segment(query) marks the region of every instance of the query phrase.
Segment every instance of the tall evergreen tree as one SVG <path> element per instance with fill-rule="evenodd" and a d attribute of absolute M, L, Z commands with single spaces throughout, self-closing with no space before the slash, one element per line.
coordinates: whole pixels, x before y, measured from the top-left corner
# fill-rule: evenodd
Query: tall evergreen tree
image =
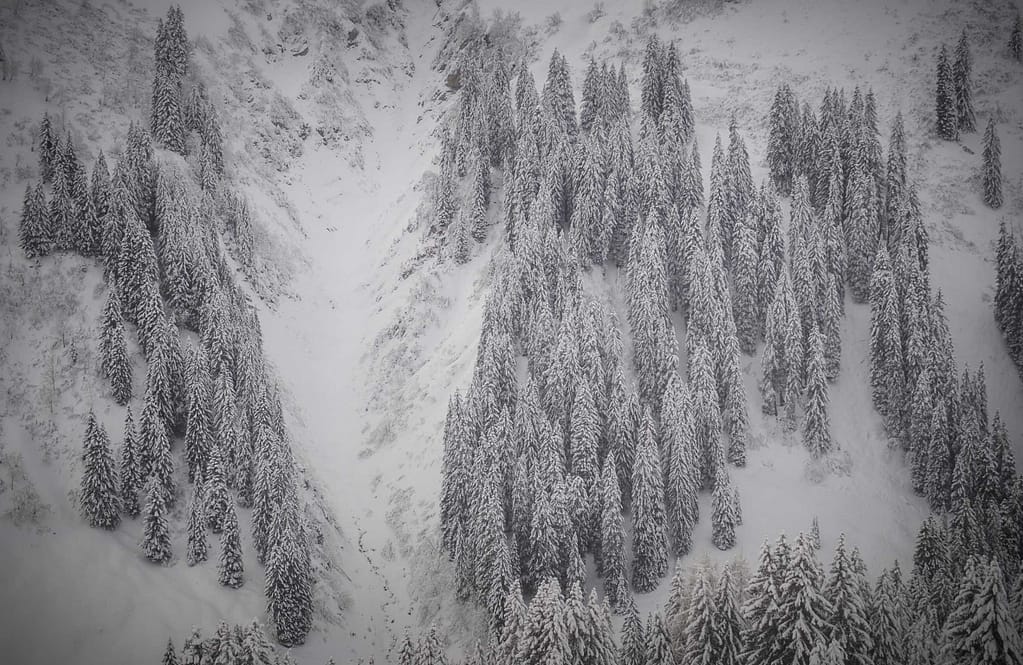
<path fill-rule="evenodd" d="M 961 34 L 955 50 L 956 58 L 953 67 L 953 73 L 958 126 L 959 130 L 966 132 L 976 131 L 976 121 L 972 98 L 972 60 L 965 28 Z"/>
<path fill-rule="evenodd" d="M 54 176 L 56 155 L 58 140 L 55 135 L 51 120 L 48 113 L 44 113 L 43 117 L 40 123 L 38 139 L 38 144 L 40 160 L 40 172 L 43 183 L 52 182 Z"/>
<path fill-rule="evenodd" d="M 290 517 L 286 514 L 298 508 L 283 505 L 277 512 L 269 541 L 269 549 L 266 560 L 266 579 L 265 594 L 267 598 L 268 612 L 274 625 L 278 640 L 284 646 L 302 645 L 311 627 L 312 617 L 311 581 L 306 544 L 299 539 L 300 532 L 295 521 L 298 516 Z"/>
<path fill-rule="evenodd" d="M 713 507 L 712 516 L 712 541 L 717 549 L 726 550 L 734 546 L 735 540 L 735 528 L 740 519 L 737 513 L 737 496 L 732 490 L 730 480 L 723 464 L 719 464 L 715 474 L 712 503 Z"/>
<path fill-rule="evenodd" d="M 126 405 L 132 396 L 132 373 L 131 362 L 128 355 L 120 304 L 116 289 L 111 289 L 108 293 L 107 302 L 103 311 L 100 341 L 101 368 L 104 375 L 110 382 L 114 399 L 119 405 Z"/>
<path fill-rule="evenodd" d="M 647 408 L 643 415 L 639 430 L 636 460 L 633 473 L 633 547 L 632 574 L 633 584 L 637 591 L 644 592 L 653 590 L 667 571 L 667 542 L 666 538 L 663 478 L 652 416 Z"/>
<path fill-rule="evenodd" d="M 144 456 L 134 427 L 130 405 L 127 409 L 123 440 L 119 462 L 120 500 L 121 507 L 127 516 L 133 518 L 139 515 L 140 510 L 138 495 L 144 481 L 143 466 Z"/>
<path fill-rule="evenodd" d="M 983 196 L 985 204 L 994 209 L 1001 207 L 1003 201 L 1002 190 L 1002 184 L 1000 142 L 995 127 L 993 116 L 989 121 L 984 134 L 983 163 L 982 172 Z"/>
<path fill-rule="evenodd" d="M 144 534 L 141 546 L 144 555 L 151 563 L 164 564 L 170 561 L 171 555 L 171 546 L 166 515 L 167 507 L 167 498 L 165 489 L 159 478 L 154 475 L 148 482 L 146 491 L 147 499 L 145 511 L 145 521 Z"/>
<path fill-rule="evenodd" d="M 989 563 L 975 562 L 968 566 L 944 628 L 946 654 L 951 661 L 968 665 L 1018 665 L 1023 662 L 1023 643 L 1014 621 L 1004 586 L 1004 577 L 996 558 Z"/>
<path fill-rule="evenodd" d="M 1023 23 L 1021 23 L 1021 14 L 1017 11 L 1008 46 L 1010 54 L 1017 62 L 1023 62 Z"/>
<path fill-rule="evenodd" d="M 194 483 L 192 497 L 189 506 L 187 529 L 187 562 L 189 566 L 193 566 L 206 560 L 208 555 L 208 548 L 206 535 L 205 498 L 204 486 L 201 477 Z"/>
<path fill-rule="evenodd" d="M 50 214 L 41 182 L 33 189 L 30 184 L 26 187 L 19 227 L 19 243 L 27 258 L 31 259 L 44 256 L 50 252 L 54 244 L 55 239 L 50 220 Z"/>
<path fill-rule="evenodd" d="M 519 642 L 516 661 L 524 665 L 569 664 L 571 656 L 564 614 L 564 603 L 556 580 L 548 579 L 540 587 L 535 597 L 529 605 Z"/>
<path fill-rule="evenodd" d="M 807 373 L 807 399 L 802 431 L 804 444 L 814 458 L 820 458 L 830 452 L 833 446 L 830 429 L 830 421 L 828 413 L 828 390 L 826 378 L 823 335 L 814 326 L 810 335 L 810 343 Z"/>
<path fill-rule="evenodd" d="M 83 460 L 84 464 L 81 486 L 80 503 L 82 515 L 93 528 L 115 529 L 120 522 L 117 476 L 108 438 L 102 425 L 96 422 L 95 415 L 90 412 L 84 446 Z"/>
<path fill-rule="evenodd" d="M 233 588 L 239 588 L 244 582 L 242 558 L 240 543 L 239 527 L 234 503 L 229 501 L 224 516 L 218 568 L 218 579 L 221 585 Z"/>
<path fill-rule="evenodd" d="M 199 344 L 189 355 L 187 369 L 188 382 L 187 399 L 187 423 L 185 437 L 185 450 L 189 479 L 192 483 L 205 470 L 209 456 L 210 439 L 209 388 L 208 365 L 203 347 Z"/>
<path fill-rule="evenodd" d="M 830 601 L 822 591 L 824 573 L 813 555 L 813 548 L 807 537 L 801 533 L 791 559 L 785 571 L 780 591 L 779 610 L 783 618 L 779 639 L 780 652 L 783 662 L 801 665 L 808 665 L 810 655 L 815 645 L 824 642 L 828 631 L 827 618 L 832 610 Z"/>
<path fill-rule="evenodd" d="M 602 491 L 601 502 L 601 533 L 600 562 L 604 583 L 605 595 L 614 611 L 618 613 L 624 612 L 629 596 L 625 555 L 625 535 L 621 511 L 621 498 L 614 453 L 609 451 L 604 463 L 601 486 Z"/>
<path fill-rule="evenodd" d="M 950 61 L 947 47 L 942 45 L 937 61 L 936 108 L 936 124 L 938 136 L 944 140 L 953 141 L 958 140 L 959 129 L 958 110 L 953 66 Z"/>
<path fill-rule="evenodd" d="M 871 652 L 873 648 L 873 641 L 864 597 L 861 592 L 864 581 L 860 576 L 852 560 L 846 551 L 844 534 L 841 534 L 834 555 L 829 576 L 823 590 L 825 596 L 830 602 L 831 614 L 825 617 L 829 640 L 840 645 L 846 658 L 844 662 L 856 665 L 872 665 Z"/>

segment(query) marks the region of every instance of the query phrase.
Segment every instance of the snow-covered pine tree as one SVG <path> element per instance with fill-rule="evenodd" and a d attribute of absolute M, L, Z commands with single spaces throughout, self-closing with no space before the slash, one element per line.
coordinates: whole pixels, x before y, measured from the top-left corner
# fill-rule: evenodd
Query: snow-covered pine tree
<path fill-rule="evenodd" d="M 206 534 L 207 522 L 205 514 L 205 493 L 203 480 L 199 476 L 193 486 L 192 496 L 188 510 L 187 535 L 187 562 L 189 566 L 193 566 L 206 560 L 208 555 L 208 547 Z"/>
<path fill-rule="evenodd" d="M 271 528 L 272 534 L 268 539 L 269 550 L 266 559 L 266 579 L 265 594 L 267 598 L 267 609 L 273 623 L 278 640 L 284 646 L 294 646 L 302 644 L 311 628 L 312 616 L 311 580 L 306 545 L 300 538 L 301 532 L 297 523 L 298 515 L 287 515 L 298 509 L 296 505 L 286 505 L 278 508 Z"/>
<path fill-rule="evenodd" d="M 650 126 L 655 127 L 661 115 L 663 96 L 663 70 L 664 50 L 655 34 L 651 34 L 647 41 L 642 64 L 641 88 L 641 111 L 644 117 L 650 120 Z"/>
<path fill-rule="evenodd" d="M 984 136 L 983 161 L 982 171 L 983 197 L 985 204 L 994 209 L 1001 207 L 1003 201 L 1002 184 L 1000 142 L 996 130 L 993 116 L 988 122 Z"/>
<path fill-rule="evenodd" d="M 1008 44 L 1009 52 L 1012 58 L 1019 62 L 1023 62 L 1023 23 L 1021 23 L 1021 14 L 1017 11 L 1015 19 Z"/>
<path fill-rule="evenodd" d="M 957 43 L 955 54 L 955 61 L 953 67 L 953 74 L 958 127 L 961 132 L 972 132 L 976 130 L 976 119 L 973 106 L 972 91 L 972 59 L 965 29 L 964 28 Z"/>
<path fill-rule="evenodd" d="M 884 418 L 889 431 L 896 436 L 903 435 L 899 428 L 905 406 L 905 382 L 902 352 L 898 295 L 893 280 L 891 265 L 886 247 L 882 245 L 877 253 L 870 287 L 871 317 L 871 382 L 875 406 Z"/>
<path fill-rule="evenodd" d="M 739 606 L 738 598 L 740 589 L 734 588 L 738 585 L 733 579 L 733 574 L 727 565 L 719 576 L 714 603 L 714 623 L 715 633 L 713 642 L 714 654 L 712 662 L 721 665 L 740 665 L 744 663 L 743 654 L 743 634 L 745 622 Z"/>
<path fill-rule="evenodd" d="M 184 130 L 179 95 L 179 87 L 173 75 L 158 66 L 154 74 L 152 98 L 150 127 L 154 139 L 158 144 L 167 149 L 184 155 Z"/>
<path fill-rule="evenodd" d="M 740 349 L 745 353 L 751 355 L 755 352 L 759 334 L 757 323 L 758 293 L 758 277 L 757 270 L 760 258 L 757 254 L 757 245 L 756 230 L 752 227 L 756 220 L 750 215 L 746 215 L 735 227 L 733 267 L 733 310 L 736 327 L 736 333 Z"/>
<path fill-rule="evenodd" d="M 1023 661 L 1023 642 L 1017 628 L 1004 586 L 1004 578 L 997 559 L 992 559 L 989 563 L 975 562 L 967 566 L 967 572 L 959 585 L 959 589 L 943 629 L 944 634 L 945 652 L 950 661 L 967 665 L 1020 665 Z"/>
<path fill-rule="evenodd" d="M 753 199 L 754 191 L 748 153 L 743 139 L 738 131 L 734 113 L 730 121 L 726 172 L 727 212 L 722 217 L 722 247 L 724 251 L 726 267 L 730 267 L 732 263 L 735 226 L 747 216 L 749 207 Z"/>
<path fill-rule="evenodd" d="M 812 520 L 809 536 L 812 544 L 815 550 L 820 550 L 821 548 L 820 530 L 818 517 L 815 515 Z"/>
<path fill-rule="evenodd" d="M 203 474 L 203 482 L 205 486 L 205 501 L 204 512 L 209 526 L 216 533 L 222 532 L 226 512 L 230 501 L 226 484 L 224 461 L 219 441 L 213 440 L 210 446 L 207 464 Z"/>
<path fill-rule="evenodd" d="M 605 593 L 613 611 L 619 614 L 625 610 L 629 595 L 625 554 L 625 535 L 622 514 L 621 498 L 614 453 L 609 452 L 604 462 L 601 483 L 601 554 L 600 561 Z"/>
<path fill-rule="evenodd" d="M 905 616 L 902 593 L 893 579 L 890 571 L 884 570 L 878 578 L 868 611 L 868 617 L 872 646 L 869 656 L 874 665 L 895 665 L 904 662 L 907 627 L 904 620 Z"/>
<path fill-rule="evenodd" d="M 686 618 L 685 638 L 682 650 L 686 662 L 707 665 L 714 663 L 716 630 L 715 621 L 715 588 L 710 560 L 704 559 L 693 573 L 693 582 L 689 597 L 689 602 Z"/>
<path fill-rule="evenodd" d="M 114 529 L 120 522 L 117 475 L 108 437 L 102 425 L 96 422 L 94 413 L 90 412 L 88 419 L 83 456 L 84 468 L 81 482 L 80 505 L 83 517 L 93 528 Z"/>
<path fill-rule="evenodd" d="M 834 381 L 840 373 L 841 363 L 841 332 L 840 328 L 841 308 L 835 274 L 829 270 L 826 279 L 824 293 L 824 327 L 822 332 L 824 339 L 824 371 L 826 378 L 830 381 Z"/>
<path fill-rule="evenodd" d="M 741 609 L 745 624 L 742 633 L 744 662 L 750 665 L 765 665 L 776 662 L 780 652 L 779 638 L 781 634 L 783 617 L 780 612 L 778 604 L 780 590 L 775 580 L 780 568 L 769 543 L 765 541 L 762 546 L 758 568 L 746 589 L 747 600 Z"/>
<path fill-rule="evenodd" d="M 151 563 L 164 564 L 170 561 L 171 555 L 171 546 L 166 515 L 167 507 L 167 501 L 166 492 L 158 477 L 154 475 L 149 479 L 146 489 L 147 499 L 144 518 L 144 534 L 141 546 L 144 555 Z"/>
<path fill-rule="evenodd" d="M 663 476 L 653 420 L 648 407 L 643 414 L 638 433 L 637 453 L 633 474 L 633 544 L 632 577 L 634 588 L 641 593 L 653 590 L 667 571 L 667 546 L 664 499 Z"/>
<path fill-rule="evenodd" d="M 27 184 L 19 227 L 19 243 L 27 258 L 31 259 L 44 256 L 50 252 L 54 245 L 55 237 L 50 221 L 50 213 L 42 183 L 40 182 L 33 188 Z"/>
<path fill-rule="evenodd" d="M 111 183 L 109 171 L 104 154 L 101 150 L 94 164 L 91 178 L 90 195 L 92 200 L 95 213 L 98 219 L 101 220 L 105 217 L 109 209 L 109 201 L 111 193 Z"/>
<path fill-rule="evenodd" d="M 556 579 L 547 579 L 540 586 L 535 597 L 529 605 L 518 646 L 516 662 L 525 665 L 546 665 L 552 663 L 569 664 L 571 655 L 565 620 L 563 599 Z"/>
<path fill-rule="evenodd" d="M 684 383 L 677 376 L 670 383 L 662 401 L 661 420 L 662 447 L 670 459 L 666 481 L 666 511 L 674 536 L 676 557 L 690 552 L 692 541 L 692 533 L 699 516 L 699 507 L 697 496 L 701 482 L 699 455 L 694 434 L 691 397 Z"/>
<path fill-rule="evenodd" d="M 826 622 L 832 611 L 829 599 L 822 591 L 824 574 L 815 558 L 812 544 L 806 534 L 800 534 L 785 570 L 778 603 L 779 613 L 783 617 L 779 639 L 780 654 L 784 662 L 806 665 L 814 646 L 825 641 L 829 628 Z"/>
<path fill-rule="evenodd" d="M 40 174 L 43 182 L 46 183 L 52 182 L 55 170 L 55 164 L 58 140 L 55 138 L 55 134 L 51 120 L 48 114 L 44 112 L 40 125 L 38 135 L 38 144 L 40 163 Z"/>
<path fill-rule="evenodd" d="M 129 404 L 126 411 L 126 418 L 124 430 L 124 435 L 119 462 L 119 472 L 120 504 L 122 509 L 127 516 L 133 518 L 139 514 L 140 510 L 138 499 L 138 494 L 143 484 L 143 456 L 133 422 L 131 409 Z"/>
<path fill-rule="evenodd" d="M 828 640 L 839 643 L 846 658 L 845 662 L 851 665 L 872 665 L 871 654 L 873 642 L 866 604 L 866 600 L 861 593 L 861 586 L 864 582 L 846 551 L 844 534 L 840 534 L 832 562 L 829 576 L 823 590 L 825 596 L 830 603 L 830 614 L 824 617 L 827 626 Z"/>
<path fill-rule="evenodd" d="M 244 578 L 240 540 L 239 527 L 234 503 L 229 501 L 224 516 L 220 544 L 221 543 L 218 566 L 218 579 L 221 585 L 233 588 L 239 588 L 244 583 Z"/>
<path fill-rule="evenodd" d="M 819 332 L 814 324 L 811 330 L 807 371 L 806 405 L 802 431 L 803 442 L 813 458 L 818 459 L 830 452 L 833 447 L 828 410 L 828 389 L 826 377 L 823 335 Z"/>
<path fill-rule="evenodd" d="M 644 629 L 634 600 L 630 596 L 624 616 L 619 662 L 623 665 L 643 665 L 645 661 L 645 638 Z"/>
<path fill-rule="evenodd" d="M 119 298 L 115 289 L 109 289 L 101 321 L 100 344 L 101 368 L 104 375 L 110 382 L 114 399 L 119 405 L 126 405 L 132 396 L 132 373 L 131 362 L 128 355 Z"/>
<path fill-rule="evenodd" d="M 194 483 L 197 477 L 205 470 L 209 455 L 210 438 L 209 415 L 210 404 L 208 366 L 204 349 L 200 344 L 189 354 L 186 373 L 188 378 L 187 401 L 187 421 L 185 439 L 185 450 L 189 481 Z"/>
<path fill-rule="evenodd" d="M 953 141 L 958 140 L 959 130 L 957 99 L 953 66 L 949 58 L 947 46 L 943 44 L 939 53 L 937 61 L 936 106 L 936 125 L 938 136 L 944 140 Z"/>
<path fill-rule="evenodd" d="M 735 527 L 738 522 L 737 505 L 737 496 L 733 493 L 727 471 L 723 463 L 718 465 L 716 470 L 712 498 L 712 542 L 719 550 L 727 550 L 735 545 Z"/>
<path fill-rule="evenodd" d="M 783 82 L 776 90 L 769 117 L 769 135 L 767 157 L 772 180 L 776 189 L 785 196 L 790 193 L 795 171 L 796 151 L 799 129 L 799 110 L 798 103 L 790 86 Z"/>

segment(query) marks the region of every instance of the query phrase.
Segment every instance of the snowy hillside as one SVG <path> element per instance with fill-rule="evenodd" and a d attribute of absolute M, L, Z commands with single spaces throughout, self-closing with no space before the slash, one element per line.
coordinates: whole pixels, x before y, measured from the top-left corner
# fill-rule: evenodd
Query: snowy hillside
<path fill-rule="evenodd" d="M 291 453 L 312 582 L 312 630 L 290 654 L 299 663 L 398 661 L 405 631 L 415 636 L 435 624 L 451 661 L 468 656 L 493 619 L 476 599 L 458 598 L 462 575 L 442 531 L 441 503 L 450 397 L 457 391 L 469 402 L 479 357 L 488 306 L 510 289 L 507 211 L 516 176 L 511 159 L 487 168 L 492 188 L 481 242 L 469 238 L 459 258 L 460 209 L 444 231 L 439 223 L 449 155 L 461 112 L 474 88 L 472 61 L 504 48 L 512 98 L 526 61 L 538 93 L 546 87 L 552 54 L 562 54 L 578 108 L 590 58 L 627 74 L 636 173 L 626 175 L 647 185 L 642 157 L 644 62 L 651 36 L 678 49 L 678 75 L 688 83 L 694 126 L 684 145 L 699 147 L 701 238 L 712 190 L 711 158 L 716 136 L 729 148 L 731 119 L 747 150 L 754 192 L 769 178 L 770 113 L 780 84 L 819 114 L 827 90 L 872 89 L 885 159 L 895 115 L 904 117 L 907 175 L 916 185 L 933 293 L 941 291 L 954 354 L 953 380 L 983 364 L 988 415 L 1000 414 L 1015 458 L 1023 457 L 1023 381 L 993 316 L 999 222 L 1023 233 L 1023 66 L 1006 49 L 1017 7 L 1010 2 L 870 2 L 767 0 L 731 3 L 633 0 L 606 3 L 453 1 L 183 0 L 180 4 L 192 50 L 183 90 L 202 82 L 223 134 L 223 190 L 244 201 L 244 217 L 217 206 L 213 244 L 258 318 L 267 394 L 279 392 Z M 111 168 L 129 152 L 129 122 L 149 129 L 157 19 L 167 15 L 171 0 L 19 1 L 0 6 L 0 44 L 14 68 L 13 80 L 0 81 L 0 245 L 0 369 L 0 568 L 8 572 L 0 593 L 0 653 L 4 662 L 158 662 L 169 637 L 179 649 L 194 627 L 211 636 L 219 623 L 273 625 L 255 540 L 257 508 L 238 507 L 245 585 L 232 590 L 217 581 L 221 537 L 209 532 L 209 561 L 186 565 L 190 496 L 183 430 L 173 440 L 179 496 L 168 514 L 172 560 L 157 566 L 143 556 L 144 516 L 123 519 L 114 532 L 91 528 L 80 514 L 86 417 L 93 411 L 119 454 L 125 417 L 101 371 L 100 321 L 108 295 L 102 260 L 62 251 L 29 260 L 18 243 L 26 187 L 40 182 L 39 125 L 45 111 L 62 137 L 67 130 L 89 174 L 101 149 Z M 691 550 L 634 599 L 641 617 L 670 608 L 675 565 L 689 574 L 705 556 L 722 565 L 738 557 L 755 571 L 763 543 L 820 527 L 820 558 L 827 566 L 840 535 L 863 556 L 870 583 L 897 559 L 908 584 L 921 524 L 933 508 L 913 487 L 912 460 L 891 438 L 872 394 L 871 307 L 846 293 L 840 325 L 841 371 L 827 386 L 834 453 L 813 461 L 800 434 L 761 410 L 763 338 L 736 365 L 749 419 L 745 465 L 725 465 L 743 515 L 730 549 L 715 547 L 713 491 L 700 490 Z M 629 392 L 642 391 L 629 269 L 609 260 L 577 270 L 581 294 L 618 322 L 622 372 Z M 943 43 L 953 50 L 962 30 L 969 34 L 977 130 L 943 142 L 935 131 L 935 57 Z M 995 211 L 982 200 L 982 139 L 992 117 L 1001 141 L 1004 205 Z M 188 175 L 186 190 L 202 198 L 202 148 L 193 131 L 180 156 L 157 143 L 155 161 Z M 680 377 L 694 386 L 689 307 L 669 313 Z M 144 409 L 148 355 L 128 324 L 136 425 Z M 536 364 L 554 364 L 554 348 L 514 360 L 520 397 Z M 182 348 L 201 348 L 208 338 L 204 326 L 179 325 Z M 474 159 L 454 181 L 458 209 L 473 191 Z M 781 233 L 788 245 L 794 196 L 780 198 Z M 584 591 L 605 589 L 587 553 Z M 513 324 L 532 330 L 533 312 Z M 510 342 L 525 351 L 530 332 Z M 625 511 L 626 534 L 633 536 L 632 512 Z"/>

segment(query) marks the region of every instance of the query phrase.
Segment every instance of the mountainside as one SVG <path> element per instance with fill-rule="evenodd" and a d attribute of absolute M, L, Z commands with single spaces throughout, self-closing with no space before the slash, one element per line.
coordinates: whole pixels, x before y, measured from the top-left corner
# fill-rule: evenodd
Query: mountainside
<path fill-rule="evenodd" d="M 983 368 L 988 413 L 1001 415 L 1015 458 L 1023 457 L 1023 382 L 993 316 L 999 222 L 1018 233 L 1023 201 L 1023 76 L 1004 48 L 1017 7 L 1014 3 L 801 1 L 564 3 L 465 1 L 181 1 L 191 52 L 184 90 L 202 82 L 223 134 L 223 186 L 247 213 L 217 206 L 214 237 L 232 281 L 256 315 L 268 390 L 279 394 L 290 447 L 313 580 L 312 631 L 290 654 L 299 663 L 397 661 L 403 635 L 437 626 L 450 659 L 462 659 L 487 635 L 487 608 L 459 597 L 463 581 L 443 538 L 441 505 L 449 399 L 471 393 L 478 358 L 492 352 L 481 336 L 491 307 L 508 287 L 507 200 L 515 179 L 510 160 L 488 169 L 492 187 L 481 241 L 467 240 L 464 262 L 457 257 L 457 223 L 439 228 L 450 138 L 458 132 L 461 104 L 475 87 L 472 60 L 499 47 L 517 84 L 522 61 L 543 90 L 553 54 L 563 55 L 579 107 L 590 57 L 625 69 L 631 102 L 632 132 L 639 155 L 644 57 L 652 34 L 674 45 L 691 98 L 701 191 L 712 191 L 711 154 L 717 136 L 728 146 L 731 122 L 745 143 L 754 187 L 772 177 L 768 159 L 772 102 L 781 83 L 818 113 L 827 90 L 873 89 L 884 156 L 896 112 L 904 117 L 908 179 L 916 184 L 933 292 L 941 291 L 957 370 Z M 23 0 L 0 7 L 0 45 L 17 73 L 0 84 L 0 128 L 7 147 L 0 157 L 0 370 L 0 569 L 8 572 L 0 593 L 0 652 L 9 662 L 158 662 L 169 636 L 178 648 L 195 626 L 211 636 L 219 623 L 272 625 L 253 539 L 253 510 L 238 508 L 245 584 L 236 590 L 218 584 L 219 536 L 210 534 L 210 560 L 195 567 L 185 564 L 190 495 L 182 430 L 172 444 L 181 492 L 168 517 L 173 559 L 163 567 L 146 561 L 139 548 L 145 518 L 126 519 L 111 533 L 89 527 L 80 514 L 83 440 L 90 411 L 105 428 L 118 456 L 125 416 L 101 371 L 100 322 L 108 292 L 102 260 L 64 251 L 29 260 L 18 244 L 25 188 L 40 181 L 39 124 L 45 111 L 62 137 L 67 131 L 89 174 L 101 149 L 111 167 L 126 155 L 130 123 L 150 127 L 157 21 L 173 5 L 169 0 L 58 2 Z M 871 306 L 846 296 L 840 325 L 841 371 L 828 388 L 834 452 L 824 464 L 812 460 L 799 433 L 761 410 L 762 341 L 737 361 L 749 419 L 745 466 L 726 465 L 743 511 L 732 548 L 715 547 L 712 491 L 701 491 L 691 551 L 635 599 L 641 617 L 669 603 L 674 566 L 690 571 L 705 556 L 720 564 L 739 557 L 753 570 L 763 542 L 820 527 L 821 557 L 827 562 L 841 535 L 860 552 L 872 579 L 897 559 L 908 578 L 920 525 L 932 508 L 913 488 L 911 464 L 876 409 L 871 382 Z M 969 33 L 977 129 L 952 142 L 937 139 L 934 126 L 935 57 L 942 43 L 954 47 L 962 29 Z M 634 393 L 644 380 L 635 367 L 631 275 L 610 261 L 578 270 L 579 292 L 620 329 L 625 382 Z M 982 201 L 981 142 L 989 117 L 1000 132 L 1004 205 L 994 211 Z M 154 161 L 185 178 L 189 195 L 202 198 L 201 149 L 193 132 L 182 156 L 157 145 Z M 668 314 L 682 380 L 691 366 L 689 313 L 684 306 Z M 148 355 L 129 333 L 136 424 L 142 414 Z M 518 354 L 512 380 L 523 394 L 537 360 Z M 205 344 L 203 327 L 180 325 L 180 338 L 188 349 Z M 472 196 L 473 165 L 455 183 L 458 205 Z M 792 196 L 781 199 L 781 229 L 788 245 Z M 586 581 L 602 591 L 593 558 L 585 557 Z M 527 350 L 524 331 L 513 348 Z M 635 179 L 648 175 L 637 159 Z"/>

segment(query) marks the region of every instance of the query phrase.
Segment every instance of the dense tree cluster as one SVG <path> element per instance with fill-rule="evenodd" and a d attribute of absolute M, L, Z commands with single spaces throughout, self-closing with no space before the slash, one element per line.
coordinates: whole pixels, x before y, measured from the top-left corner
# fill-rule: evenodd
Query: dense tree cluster
<path fill-rule="evenodd" d="M 108 299 L 99 324 L 100 369 L 116 402 L 127 407 L 123 442 L 116 463 L 103 427 L 89 416 L 80 499 L 83 516 L 94 527 L 117 528 L 121 515 L 145 517 L 140 550 L 149 561 L 164 564 L 174 560 L 170 511 L 181 494 L 179 461 L 194 487 L 188 511 L 187 561 L 194 566 L 208 559 L 206 528 L 220 534 L 219 579 L 224 586 L 239 587 L 244 581 L 237 509 L 252 509 L 252 545 L 265 568 L 268 611 L 281 644 L 301 644 L 312 625 L 310 544 L 279 395 L 264 364 L 259 318 L 223 253 L 218 231 L 223 225 L 240 237 L 239 219 L 248 217 L 241 199 L 226 189 L 213 186 L 223 173 L 222 139 L 214 108 L 198 83 L 185 104 L 181 88 L 188 66 L 188 43 L 180 7 L 173 6 L 157 31 L 152 134 L 134 123 L 129 127 L 125 146 L 112 174 L 101 151 L 88 179 L 70 132 L 61 137 L 46 114 L 39 127 L 41 182 L 26 192 L 19 239 L 29 259 L 58 250 L 102 259 Z M 181 169 L 182 161 L 155 150 L 153 144 L 183 154 L 188 133 L 195 131 L 202 145 L 198 171 L 194 176 Z M 141 391 L 134 384 L 134 347 L 127 333 L 133 328 L 147 373 Z M 136 428 L 130 402 L 137 396 L 141 415 Z M 48 201 L 44 183 L 52 183 Z"/>
<path fill-rule="evenodd" d="M 935 102 L 936 106 L 936 125 L 938 136 L 943 139 L 951 141 L 958 140 L 960 132 L 971 132 L 976 130 L 976 121 L 972 98 L 972 59 L 966 32 L 964 28 L 957 43 L 953 62 L 946 45 L 942 45 L 937 58 L 937 69 Z"/>
<path fill-rule="evenodd" d="M 204 638 L 199 628 L 194 628 L 179 651 L 175 646 L 173 639 L 169 640 L 163 655 L 162 665 L 202 665 L 206 664 L 229 665 L 294 665 L 295 661 L 289 652 L 278 652 L 270 642 L 263 626 L 254 619 L 250 624 L 229 626 L 226 622 L 221 622 L 213 634 Z"/>
<path fill-rule="evenodd" d="M 738 494 L 729 480 L 728 465 L 744 465 L 748 423 L 739 359 L 740 348 L 725 248 L 732 254 L 737 235 L 749 289 L 758 289 L 759 241 L 747 220 L 757 202 L 744 143 L 733 123 L 728 151 L 718 150 L 710 225 L 702 224 L 704 198 L 689 95 L 675 48 L 651 40 L 645 60 L 639 142 L 632 139 L 625 71 L 591 61 L 587 68 L 578 118 L 565 57 L 555 53 L 541 94 L 522 64 L 512 85 L 500 52 L 484 43 L 462 68 L 461 98 L 442 150 L 436 223 L 469 224 L 479 210 L 446 208 L 462 177 L 476 190 L 480 169 L 503 168 L 504 247 L 499 257 L 495 286 L 487 302 L 474 375 L 467 392 L 452 396 L 445 425 L 441 517 L 443 548 L 455 562 L 459 594 L 476 598 L 500 629 L 509 592 L 545 594 L 553 605 L 552 585 L 585 584 L 588 557 L 598 566 L 612 611 L 627 610 L 629 582 L 636 591 L 651 591 L 667 573 L 669 556 L 688 553 L 698 515 L 697 493 L 709 489 L 713 496 L 714 545 L 731 548 L 741 516 Z M 630 385 L 618 317 L 582 285 L 586 271 L 623 271 L 636 386 Z M 451 236 L 456 259 L 463 261 L 467 238 L 483 238 L 469 226 Z M 673 310 L 679 311 L 686 325 L 684 338 L 678 337 Z M 517 370 L 519 356 L 527 358 L 524 380 Z M 763 215 L 777 221 L 773 203 Z"/>
<path fill-rule="evenodd" d="M 1000 225 L 996 251 L 996 285 L 994 303 L 994 314 L 996 322 L 1006 341 L 1010 356 L 1023 374 L 1023 252 L 1016 232 L 1003 220 Z"/>

